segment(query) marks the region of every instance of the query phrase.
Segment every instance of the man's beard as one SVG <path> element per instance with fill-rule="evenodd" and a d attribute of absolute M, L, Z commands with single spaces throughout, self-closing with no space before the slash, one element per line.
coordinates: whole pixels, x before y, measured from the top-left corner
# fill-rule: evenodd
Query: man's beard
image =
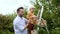
<path fill-rule="evenodd" d="M 18 15 L 21 17 L 23 17 L 23 15 Z"/>

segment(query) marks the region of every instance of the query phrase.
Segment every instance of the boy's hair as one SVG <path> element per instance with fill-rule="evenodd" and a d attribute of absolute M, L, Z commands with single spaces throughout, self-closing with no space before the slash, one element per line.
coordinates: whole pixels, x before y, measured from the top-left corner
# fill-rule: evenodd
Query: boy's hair
<path fill-rule="evenodd" d="M 17 10 L 17 14 L 18 13 L 20 9 L 25 9 L 23 7 L 19 7 Z"/>

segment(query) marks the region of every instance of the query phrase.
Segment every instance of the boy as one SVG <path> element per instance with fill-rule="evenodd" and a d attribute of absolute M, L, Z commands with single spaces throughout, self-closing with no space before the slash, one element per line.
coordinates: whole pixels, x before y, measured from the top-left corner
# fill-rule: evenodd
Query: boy
<path fill-rule="evenodd" d="M 34 26 L 37 22 L 36 17 L 34 14 L 34 7 L 30 7 L 30 11 L 27 15 L 27 19 L 29 20 L 28 30 L 28 34 L 31 34 L 31 30 L 32 32 L 34 30 Z"/>

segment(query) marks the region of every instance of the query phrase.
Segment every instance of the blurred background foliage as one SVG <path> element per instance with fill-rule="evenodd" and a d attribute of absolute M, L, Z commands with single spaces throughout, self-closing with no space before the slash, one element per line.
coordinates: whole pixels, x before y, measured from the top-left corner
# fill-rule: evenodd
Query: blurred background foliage
<path fill-rule="evenodd" d="M 51 34 L 60 34 L 59 30 L 60 32 L 60 0 L 35 0 L 35 2 L 31 1 L 35 8 L 35 15 L 37 15 L 38 11 L 41 10 L 41 6 L 42 8 L 41 4 L 41 2 L 44 7 L 44 10 L 42 18 L 44 18 L 47 22 L 48 29 L 50 33 Z M 38 34 L 44 34 L 46 33 L 47 34 L 46 31 L 44 32 L 44 30 L 44 29 L 43 29 L 40 28 L 40 33 Z M 41 33 L 41 30 L 43 30 L 43 31 Z M 43 33 L 42 33 L 43 32 L 45 33 Z"/>
<path fill-rule="evenodd" d="M 34 6 L 35 8 L 35 12 L 34 12 L 36 16 L 38 12 L 41 8 L 41 6 L 39 2 L 41 2 L 44 7 L 44 10 L 42 18 L 44 18 L 47 22 L 47 24 L 50 34 L 60 34 L 60 0 L 35 0 L 35 2 L 31 1 L 31 2 Z M 0 14 L 0 34 L 14 34 L 13 25 L 13 21 L 16 16 L 17 16 L 15 12 L 12 14 L 4 15 Z M 39 32 L 37 33 L 42 34 L 47 34 L 46 30 L 44 28 L 40 28 Z M 26 18 L 27 11 L 27 7 L 25 10 L 24 17 Z"/>

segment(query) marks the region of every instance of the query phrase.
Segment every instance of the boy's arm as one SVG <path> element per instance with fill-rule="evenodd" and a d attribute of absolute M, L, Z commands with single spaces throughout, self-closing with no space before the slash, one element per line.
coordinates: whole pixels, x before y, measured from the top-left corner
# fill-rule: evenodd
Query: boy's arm
<path fill-rule="evenodd" d="M 27 15 L 27 19 L 28 19 L 32 16 L 31 15 L 29 12 Z"/>

